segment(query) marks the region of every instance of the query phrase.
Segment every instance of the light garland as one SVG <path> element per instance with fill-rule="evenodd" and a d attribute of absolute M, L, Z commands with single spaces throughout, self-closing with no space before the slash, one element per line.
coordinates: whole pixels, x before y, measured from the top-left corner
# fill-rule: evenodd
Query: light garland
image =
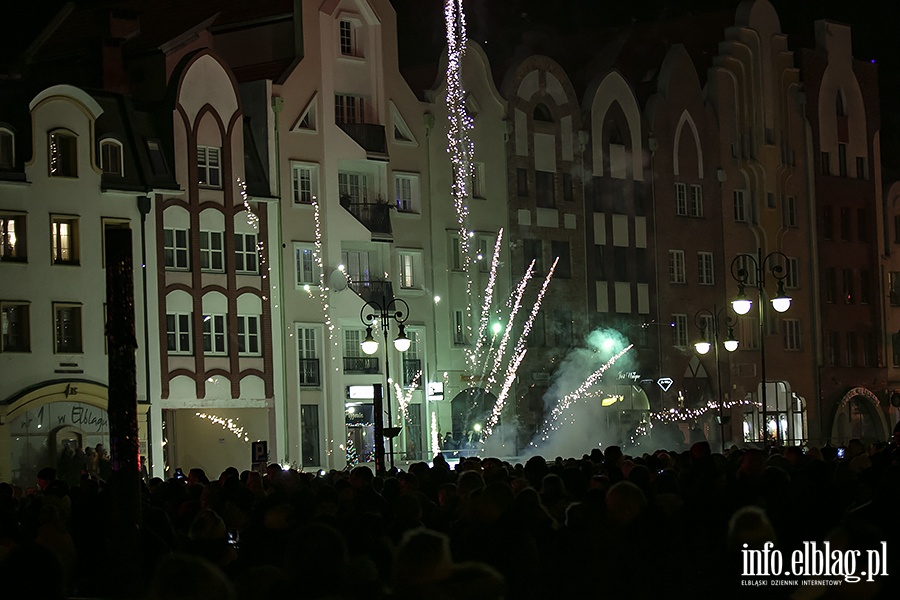
<path fill-rule="evenodd" d="M 400 384 L 393 381 L 395 393 L 400 411 L 402 420 L 412 425 L 408 412 L 408 407 L 411 401 L 414 390 L 418 387 L 419 381 L 423 373 L 424 372 L 420 369 L 415 374 L 407 390 L 403 390 Z"/>
<path fill-rule="evenodd" d="M 228 431 L 244 442 L 249 442 L 249 437 L 245 433 L 245 427 L 237 425 L 238 418 L 233 419 L 229 418 L 228 419 L 214 415 L 206 414 L 208 413 L 196 412 L 195 416 L 209 421 L 222 427 L 222 429 Z"/>
<path fill-rule="evenodd" d="M 435 456 L 441 452 L 440 443 L 440 433 L 438 428 L 437 415 L 435 411 L 432 411 L 431 416 L 431 451 L 432 456 Z"/>

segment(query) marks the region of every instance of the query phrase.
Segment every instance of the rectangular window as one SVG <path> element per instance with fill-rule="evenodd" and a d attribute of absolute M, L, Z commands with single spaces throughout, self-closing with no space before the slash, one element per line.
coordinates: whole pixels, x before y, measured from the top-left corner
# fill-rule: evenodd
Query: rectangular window
<path fill-rule="evenodd" d="M 479 162 L 472 165 L 472 177 L 470 193 L 473 198 L 486 198 L 484 187 L 485 179 L 485 164 Z"/>
<path fill-rule="evenodd" d="M 824 239 L 829 240 L 833 239 L 833 213 L 832 208 L 829 204 L 823 207 L 823 235 Z"/>
<path fill-rule="evenodd" d="M 311 244 L 304 244 L 294 243 L 295 265 L 295 271 L 296 275 L 295 284 L 298 289 L 304 286 L 318 286 L 320 283 L 320 274 L 315 259 L 315 247 Z"/>
<path fill-rule="evenodd" d="M 872 296 L 871 289 L 871 278 L 870 271 L 866 269 L 859 270 L 860 280 L 859 300 L 861 304 L 870 304 Z"/>
<path fill-rule="evenodd" d="M 828 267 L 825 271 L 825 299 L 826 303 L 836 303 L 836 269 L 832 267 Z"/>
<path fill-rule="evenodd" d="M 365 117 L 365 98 L 358 96 L 343 94 L 335 94 L 335 115 L 336 123 L 341 124 L 361 124 L 366 122 Z"/>
<path fill-rule="evenodd" d="M 189 261 L 188 230 L 166 228 L 164 231 L 164 246 L 165 266 L 168 269 L 181 270 L 189 270 Z"/>
<path fill-rule="evenodd" d="M 395 174 L 395 197 L 397 210 L 401 212 L 412 213 L 419 213 L 418 201 L 419 187 L 418 176 L 410 174 Z"/>
<path fill-rule="evenodd" d="M 424 276 L 422 267 L 423 259 L 421 252 L 415 252 L 399 251 L 400 271 L 400 284 L 402 289 L 422 289 Z"/>
<path fill-rule="evenodd" d="M 318 405 L 301 405 L 301 452 L 302 462 L 304 467 L 315 467 L 321 465 L 320 453 Z"/>
<path fill-rule="evenodd" d="M 734 218 L 736 222 L 748 222 L 747 190 L 734 190 L 733 195 Z"/>
<path fill-rule="evenodd" d="M 191 319 L 191 315 L 182 313 L 167 313 L 166 318 L 167 346 L 167 352 L 170 354 L 191 354 L 192 350 Z"/>
<path fill-rule="evenodd" d="M 459 310 L 455 310 L 453 313 L 453 341 L 455 345 L 463 345 L 468 344 L 468 329 L 466 322 L 465 311 Z"/>
<path fill-rule="evenodd" d="M 847 358 L 846 366 L 851 367 L 857 366 L 857 337 L 855 332 L 848 332 L 846 335 L 846 360 Z"/>
<path fill-rule="evenodd" d="M 758 350 L 760 343 L 760 325 L 758 317 L 740 317 L 740 323 L 741 333 L 739 337 L 741 341 L 741 348 L 747 350 Z"/>
<path fill-rule="evenodd" d="M 54 216 L 51 218 L 52 230 L 52 256 L 54 264 L 78 264 L 79 256 L 78 217 Z"/>
<path fill-rule="evenodd" d="M 892 367 L 900 367 L 900 332 L 891 334 L 892 354 Z"/>
<path fill-rule="evenodd" d="M 570 250 L 570 244 L 566 241 L 551 241 L 551 254 L 554 260 L 558 259 L 554 273 L 554 278 L 569 279 L 572 277 Z"/>
<path fill-rule="evenodd" d="M 20 214 L 0 213 L 0 261 L 11 261 L 24 262 L 27 258 L 26 233 L 26 215 Z"/>
<path fill-rule="evenodd" d="M 568 173 L 562 173 L 563 198 L 564 202 L 570 202 L 574 201 L 574 187 L 572 175 Z"/>
<path fill-rule="evenodd" d="M 828 366 L 834 367 L 839 365 L 839 356 L 840 352 L 839 343 L 839 336 L 837 332 L 831 331 L 826 332 L 826 358 Z"/>
<path fill-rule="evenodd" d="M 775 198 L 775 194 L 772 192 L 767 192 L 767 207 L 772 209 L 777 208 L 776 200 Z"/>
<path fill-rule="evenodd" d="M 784 225 L 787 227 L 797 227 L 797 219 L 796 198 L 793 196 L 787 196 L 784 207 Z"/>
<path fill-rule="evenodd" d="M 257 244 L 257 235 L 249 233 L 234 233 L 235 249 L 235 270 L 240 273 L 249 273 L 254 274 L 258 273 L 258 266 L 259 262 Z"/>
<path fill-rule="evenodd" d="M 526 169 L 522 168 L 517 168 L 516 173 L 517 176 L 516 181 L 517 196 L 522 197 L 528 197 L 528 173 Z"/>
<path fill-rule="evenodd" d="M 785 286 L 789 289 L 799 289 L 799 259 L 795 257 L 788 257 L 786 267 L 787 271 L 785 274 Z"/>
<path fill-rule="evenodd" d="M 703 206 L 703 201 L 702 186 L 694 184 L 691 187 L 690 214 L 691 217 L 703 217 L 704 213 Z"/>
<path fill-rule="evenodd" d="M 680 182 L 676 182 L 675 185 L 676 215 L 681 216 L 687 216 L 688 212 L 687 195 L 687 184 Z"/>
<path fill-rule="evenodd" d="M 671 323 L 673 336 L 673 347 L 683 348 L 688 346 L 687 314 L 673 314 Z"/>
<path fill-rule="evenodd" d="M 843 304 L 855 304 L 854 287 L 854 270 L 850 268 L 846 268 L 842 270 L 843 290 Z"/>
<path fill-rule="evenodd" d="M 198 181 L 199 185 L 207 187 L 218 188 L 222 188 L 221 165 L 221 147 L 198 146 L 197 150 L 198 170 Z"/>
<path fill-rule="evenodd" d="M 496 241 L 494 237 L 479 236 L 478 241 L 478 245 L 476 258 L 478 262 L 478 268 L 479 272 L 486 273 L 490 271 L 490 269 L 493 257 L 494 246 Z"/>
<path fill-rule="evenodd" d="M 555 208 L 555 181 L 554 174 L 550 172 L 539 171 L 535 171 L 536 197 L 536 206 L 544 208 Z"/>
<path fill-rule="evenodd" d="M 310 164 L 300 164 L 292 163 L 292 196 L 294 204 L 309 205 L 315 200 L 318 194 L 318 166 Z"/>
<path fill-rule="evenodd" d="M 839 176 L 842 177 L 847 177 L 847 145 L 839 142 L 838 146 Z"/>
<path fill-rule="evenodd" d="M 862 367 L 872 367 L 876 366 L 877 349 L 875 343 L 875 335 L 870 332 L 864 332 L 862 338 L 863 345 L 862 350 Z"/>
<path fill-rule="evenodd" d="M 342 262 L 345 266 L 345 272 L 351 282 L 359 285 L 368 286 L 371 280 L 370 267 L 370 260 L 369 253 L 364 251 L 349 250 L 342 252 Z"/>
<path fill-rule="evenodd" d="M 831 175 L 830 160 L 830 153 L 826 152 L 821 152 L 821 171 L 823 175 Z"/>
<path fill-rule="evenodd" d="M 223 232 L 213 231 L 200 231 L 200 247 L 201 269 L 205 271 L 211 271 L 220 272 L 224 271 L 224 244 L 223 240 L 224 236 Z"/>
<path fill-rule="evenodd" d="M 800 321 L 796 319 L 783 319 L 784 343 L 784 350 L 797 351 L 801 350 L 801 338 Z"/>
<path fill-rule="evenodd" d="M 238 354 L 244 356 L 258 356 L 261 354 L 260 347 L 260 317 L 257 315 L 237 315 L 237 336 Z"/>
<path fill-rule="evenodd" d="M 861 180 L 866 179 L 866 162 L 864 157 L 856 157 L 856 177 Z"/>
<path fill-rule="evenodd" d="M 30 352 L 29 304 L 24 302 L 0 302 L 0 316 L 2 316 L 2 352 Z"/>
<path fill-rule="evenodd" d="M 849 207 L 842 207 L 840 210 L 840 228 L 841 240 L 846 241 L 851 241 L 851 236 L 852 225 L 851 220 L 851 213 Z"/>
<path fill-rule="evenodd" d="M 316 331 L 314 328 L 298 326 L 296 331 L 297 335 L 299 364 L 298 381 L 299 386 L 304 387 L 318 387 L 320 384 L 320 376 L 319 359 L 317 351 L 316 336 Z"/>
<path fill-rule="evenodd" d="M 714 285 L 714 269 L 713 254 L 709 252 L 698 252 L 698 265 L 699 285 Z"/>
<path fill-rule="evenodd" d="M 83 352 L 82 339 L 82 310 L 80 305 L 53 303 L 55 322 L 55 350 L 56 354 L 73 353 L 79 353 Z"/>
<path fill-rule="evenodd" d="M 868 224 L 868 216 L 867 209 L 861 207 L 857 212 L 857 241 L 868 241 L 869 237 Z"/>
<path fill-rule="evenodd" d="M 49 171 L 51 177 L 77 177 L 77 138 L 73 135 L 60 132 L 54 132 L 49 135 Z"/>
<path fill-rule="evenodd" d="M 534 275 L 541 275 L 544 273 L 543 262 L 543 244 L 541 239 L 524 239 L 524 267 L 526 270 L 533 260 L 534 262 Z"/>
<path fill-rule="evenodd" d="M 680 250 L 669 250 L 669 282 L 671 283 L 682 284 L 686 282 L 685 268 L 684 251 Z"/>
<path fill-rule="evenodd" d="M 629 281 L 628 273 L 629 259 L 629 248 L 625 247 L 618 246 L 613 247 L 614 281 L 623 282 Z"/>
<path fill-rule="evenodd" d="M 459 271 L 463 270 L 463 263 L 461 243 L 460 237 L 457 235 L 451 235 L 449 242 L 449 252 L 451 269 L 455 271 Z"/>
<path fill-rule="evenodd" d="M 340 20 L 340 50 L 342 55 L 349 56 L 357 56 L 356 50 L 356 46 L 354 42 L 355 33 L 353 23 L 348 20 Z"/>
<path fill-rule="evenodd" d="M 225 327 L 226 319 L 225 315 L 217 314 L 219 315 L 203 315 L 203 345 L 204 353 L 214 355 L 222 355 L 226 354 L 226 334 Z"/>
<path fill-rule="evenodd" d="M 368 181 L 365 173 L 347 172 L 339 172 L 338 176 L 339 188 L 339 195 L 342 204 L 347 203 L 366 203 L 369 201 L 368 190 Z"/>

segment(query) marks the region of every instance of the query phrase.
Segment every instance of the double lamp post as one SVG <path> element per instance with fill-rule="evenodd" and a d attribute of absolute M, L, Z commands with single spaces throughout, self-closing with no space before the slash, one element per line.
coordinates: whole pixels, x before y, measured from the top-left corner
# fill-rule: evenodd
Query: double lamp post
<path fill-rule="evenodd" d="M 373 328 L 376 320 L 380 320 L 384 340 L 388 340 L 391 320 L 398 324 L 398 334 L 393 341 L 394 348 L 401 353 L 409 349 L 411 342 L 405 331 L 405 323 L 409 315 L 409 306 L 404 300 L 397 298 L 383 298 L 381 302 L 369 301 L 361 308 L 360 319 L 366 327 L 366 335 L 361 344 L 362 351 L 369 356 L 378 352 L 379 345 L 373 336 Z M 374 433 L 374 447 L 375 469 L 377 474 L 384 475 L 386 471 L 384 462 L 385 456 L 384 437 L 391 439 L 389 456 L 391 469 L 394 469 L 394 461 L 393 438 L 399 434 L 402 428 L 393 426 L 390 393 L 389 349 L 385 347 L 385 390 L 382 395 L 381 384 L 374 385 L 373 403 Z M 388 428 L 384 427 L 385 402 L 388 421 Z"/>
<path fill-rule="evenodd" d="M 738 294 L 731 304 L 732 310 L 738 315 L 747 315 L 753 307 L 753 300 L 747 296 L 747 290 L 755 288 L 758 307 L 760 361 L 760 374 L 761 378 L 760 393 L 762 424 L 762 435 L 766 445 L 778 441 L 779 436 L 777 418 L 773 432 L 769 434 L 769 415 L 765 343 L 767 334 L 766 325 L 766 274 L 771 274 L 776 283 L 776 294 L 770 301 L 773 309 L 780 314 L 786 312 L 791 307 L 791 299 L 785 291 L 785 281 L 789 274 L 789 259 L 783 252 L 774 251 L 763 256 L 762 251 L 759 247 L 755 256 L 747 254 L 736 256 L 731 263 L 731 275 L 738 285 Z M 712 310 L 702 309 L 695 315 L 695 323 L 701 330 L 702 340 L 694 345 L 698 353 L 707 354 L 711 347 L 708 330 L 712 331 L 717 373 L 719 418 L 723 452 L 725 443 L 725 433 L 721 376 L 719 372 L 718 337 L 720 319 L 723 315 L 727 334 L 722 346 L 731 353 L 739 347 L 732 328 L 737 320 L 715 306 Z"/>

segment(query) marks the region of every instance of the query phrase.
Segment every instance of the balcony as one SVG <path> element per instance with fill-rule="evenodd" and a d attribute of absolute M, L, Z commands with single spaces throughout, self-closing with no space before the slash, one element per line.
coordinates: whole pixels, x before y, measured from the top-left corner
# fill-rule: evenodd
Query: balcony
<path fill-rule="evenodd" d="M 351 196 L 341 196 L 340 205 L 349 212 L 364 226 L 371 232 L 373 241 L 393 241 L 390 213 L 393 206 L 383 202 L 355 202 Z"/>
<path fill-rule="evenodd" d="M 379 361 L 377 357 L 365 356 L 354 357 L 344 356 L 343 361 L 344 365 L 343 369 L 345 374 L 375 374 L 379 373 Z"/>
<path fill-rule="evenodd" d="M 355 281 L 351 279 L 349 286 L 364 302 L 375 302 L 380 305 L 394 297 L 392 286 L 392 282 L 384 280 L 377 280 Z"/>
<path fill-rule="evenodd" d="M 337 125 L 342 130 L 361 147 L 365 150 L 369 159 L 380 160 L 388 160 L 389 156 L 387 151 L 385 127 L 379 124 L 338 122 Z"/>
<path fill-rule="evenodd" d="M 302 387 L 319 387 L 321 384 L 319 362 L 319 358 L 301 358 L 299 361 L 299 385 Z"/>

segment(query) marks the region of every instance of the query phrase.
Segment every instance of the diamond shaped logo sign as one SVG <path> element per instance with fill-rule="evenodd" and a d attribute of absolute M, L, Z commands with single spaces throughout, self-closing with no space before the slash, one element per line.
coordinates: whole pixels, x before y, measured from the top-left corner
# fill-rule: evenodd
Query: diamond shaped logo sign
<path fill-rule="evenodd" d="M 666 393 L 673 383 L 673 381 L 671 378 L 665 377 L 657 379 L 657 383 L 661 389 Z"/>

